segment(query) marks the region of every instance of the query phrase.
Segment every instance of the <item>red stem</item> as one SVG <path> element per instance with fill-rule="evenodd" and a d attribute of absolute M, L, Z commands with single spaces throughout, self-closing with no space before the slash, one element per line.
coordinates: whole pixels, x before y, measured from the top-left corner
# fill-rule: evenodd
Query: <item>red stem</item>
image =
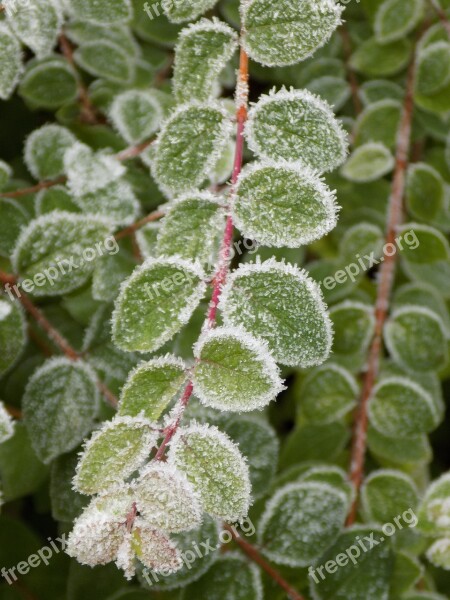
<path fill-rule="evenodd" d="M 350 478 L 354 486 L 356 493 L 347 521 L 348 526 L 353 524 L 356 518 L 359 492 L 363 478 L 367 440 L 368 418 L 368 405 L 379 371 L 380 359 L 383 343 L 383 329 L 389 310 L 389 302 L 394 282 L 396 263 L 396 254 L 385 256 L 379 274 L 379 281 L 375 311 L 375 330 L 369 353 L 367 370 L 364 377 L 363 387 L 355 424 L 351 457 Z M 386 244 L 395 244 L 396 237 L 403 218 L 403 200 L 411 139 L 411 134 L 414 105 L 415 61 L 413 60 L 409 68 L 402 116 L 397 139 L 396 161 L 391 193 L 387 223 Z"/>

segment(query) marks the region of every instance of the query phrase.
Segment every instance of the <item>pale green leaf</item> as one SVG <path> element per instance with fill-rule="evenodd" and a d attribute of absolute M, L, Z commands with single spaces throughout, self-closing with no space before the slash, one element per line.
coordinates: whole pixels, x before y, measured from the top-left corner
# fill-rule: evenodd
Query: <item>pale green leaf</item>
<path fill-rule="evenodd" d="M 103 39 L 95 42 L 87 42 L 80 46 L 74 53 L 74 58 L 78 66 L 94 77 L 100 77 L 112 82 L 123 83 L 131 83 L 135 73 L 135 66 L 134 62 L 127 52 L 119 45 L 107 39 Z"/>
<path fill-rule="evenodd" d="M 415 218 L 427 221 L 434 219 L 444 207 L 445 199 L 445 192 L 444 181 L 439 172 L 428 164 L 419 162 L 412 165 L 408 168 L 406 194 L 406 202 L 409 213 Z"/>
<path fill-rule="evenodd" d="M 5 290 L 15 299 L 13 300 L 7 299 L 5 295 L 0 297 L 0 374 L 2 375 L 16 363 L 22 352 L 26 343 L 26 322 L 25 317 L 12 291 L 10 291 L 10 285 L 6 284 Z"/>
<path fill-rule="evenodd" d="M 400 125 L 402 107 L 401 102 L 393 99 L 384 99 L 371 104 L 359 115 L 354 128 L 354 143 L 356 146 L 373 142 L 378 142 L 390 149 L 394 148 L 396 144 L 398 130 Z"/>
<path fill-rule="evenodd" d="M 6 257 L 10 257 L 14 249 L 17 240 L 22 229 L 26 226 L 30 219 L 30 216 L 19 199 L 17 200 L 6 198 L 0 198 L 0 255 Z"/>
<path fill-rule="evenodd" d="M 450 82 L 450 44 L 446 41 L 441 41 L 433 44 L 422 49 L 418 52 L 416 89 L 418 93 L 426 96 L 434 94 L 444 89 Z"/>
<path fill-rule="evenodd" d="M 375 181 L 391 172 L 394 167 L 395 161 L 390 151 L 382 143 L 367 143 L 357 148 L 352 154 L 341 170 L 342 175 L 350 181 L 359 183 Z"/>
<path fill-rule="evenodd" d="M 131 0 L 67 0 L 70 11 L 77 18 L 101 24 L 128 21 L 132 15 Z"/>
<path fill-rule="evenodd" d="M 418 526 L 421 532 L 428 536 L 444 536 L 448 537 L 450 533 L 450 473 L 445 473 L 433 482 L 431 484 L 426 491 L 419 508 L 418 516 L 419 520 Z"/>
<path fill-rule="evenodd" d="M 107 302 L 112 301 L 116 298 L 119 292 L 120 285 L 126 278 L 130 276 L 136 265 L 136 261 L 132 254 L 125 251 L 119 252 L 119 247 L 117 244 L 115 249 L 98 260 L 94 270 L 92 282 L 92 297 L 96 300 Z M 111 237 L 110 240 L 115 242 L 115 238 Z"/>
<path fill-rule="evenodd" d="M 76 213 L 81 212 L 74 202 L 66 187 L 61 185 L 56 185 L 48 189 L 44 189 L 39 192 L 38 193 L 35 198 L 35 210 L 37 217 L 54 211 L 72 212 Z"/>
<path fill-rule="evenodd" d="M 373 335 L 375 322 L 372 306 L 357 302 L 347 300 L 332 307 L 330 311 L 330 316 L 335 332 L 333 349 L 334 359 L 341 364 L 353 372 L 359 370 L 365 364 L 368 348 Z"/>
<path fill-rule="evenodd" d="M 427 551 L 426 555 L 428 560 L 435 566 L 446 570 L 450 572 L 450 538 L 443 538 L 434 542 Z"/>
<path fill-rule="evenodd" d="M 175 23 L 182 23 L 188 21 L 192 21 L 207 11 L 213 8 L 217 2 L 217 0 L 161 0 L 161 5 L 170 22 Z"/>
<path fill-rule="evenodd" d="M 10 415 L 7 411 L 3 403 L 0 400 L 0 444 L 4 443 L 11 438 L 14 434 L 14 423 Z"/>
<path fill-rule="evenodd" d="M 32 132 L 28 137 L 25 144 L 24 156 L 27 167 L 34 177 L 38 180 L 54 179 L 64 173 L 64 154 L 76 141 L 75 137 L 67 128 L 54 124 L 48 124 Z"/>
<path fill-rule="evenodd" d="M 0 65 L 0 97 L 3 101 L 9 99 L 18 83 L 23 70 L 21 49 L 19 43 L 5 23 L 0 22 L 0 54 L 2 58 Z"/>
<path fill-rule="evenodd" d="M 380 44 L 374 37 L 365 41 L 356 49 L 351 58 L 350 64 L 353 69 L 371 77 L 388 77 L 396 74 L 407 66 L 412 48 L 410 40 L 407 38 L 387 44 Z"/>
<path fill-rule="evenodd" d="M 161 106 L 153 94 L 138 90 L 128 90 L 116 96 L 109 111 L 110 117 L 114 125 L 123 138 L 130 144 L 135 144 L 143 141 L 152 136 L 158 129 L 163 118 L 163 114 Z"/>
<path fill-rule="evenodd" d="M 54 110 L 76 99 L 77 95 L 77 80 L 73 69 L 66 59 L 59 56 L 53 56 L 43 59 L 29 61 L 19 87 L 19 94 L 27 101 L 34 106 L 47 109 Z"/>
<path fill-rule="evenodd" d="M 374 27 L 376 37 L 379 43 L 387 43 L 402 39 L 415 28 L 422 17 L 424 12 L 425 4 L 423 0 L 409 0 L 407 3 L 402 0 L 384 0 L 376 12 Z"/>
<path fill-rule="evenodd" d="M 372 472 L 364 481 L 361 492 L 361 497 L 362 507 L 367 520 L 370 522 L 374 521 L 382 524 L 390 522 L 405 511 L 409 510 L 415 512 L 418 502 L 418 491 L 414 482 L 410 477 L 401 471 L 389 469 L 384 469 Z"/>
<path fill-rule="evenodd" d="M 86 214 L 92 214 L 115 226 L 118 225 L 129 225 L 135 221 L 140 211 L 140 205 L 131 185 L 124 179 L 122 178 L 109 183 L 104 187 L 81 195 L 75 194 L 74 201 L 79 208 Z M 71 173 L 70 183 L 71 187 L 74 187 L 73 175 Z M 85 184 L 90 185 L 86 177 L 87 173 L 84 172 Z M 82 181 L 78 180 L 76 185 L 83 185 Z"/>

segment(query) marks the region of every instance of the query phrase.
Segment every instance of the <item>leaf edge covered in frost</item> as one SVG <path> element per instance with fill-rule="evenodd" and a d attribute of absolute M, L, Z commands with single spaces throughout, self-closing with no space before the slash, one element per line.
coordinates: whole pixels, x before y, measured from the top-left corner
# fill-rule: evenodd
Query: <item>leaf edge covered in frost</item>
<path fill-rule="evenodd" d="M 0 435 L 0 444 L 4 443 L 11 438 L 14 434 L 15 428 L 14 421 L 11 416 L 6 409 L 4 403 L 0 400 L 0 427 L 4 427 L 5 433 L 2 438 Z M 1 491 L 0 493 L 0 506 L 1 504 Z"/>
<path fill-rule="evenodd" d="M 153 108 L 155 112 L 155 126 L 152 132 L 144 137 L 153 135 L 158 129 L 163 120 L 163 112 L 160 104 L 152 94 L 148 94 L 146 90 L 136 89 L 128 89 L 116 95 L 113 100 L 109 108 L 108 113 L 114 127 L 123 138 L 130 144 L 134 144 L 143 141 L 141 136 L 139 139 L 135 139 L 130 135 L 126 124 L 123 119 L 121 110 L 123 106 L 120 101 L 129 100 L 129 98 L 138 96 L 144 98 Z"/>
<path fill-rule="evenodd" d="M 71 138 L 74 144 L 78 141 L 71 131 L 65 127 L 57 123 L 47 123 L 42 126 L 32 131 L 26 138 L 24 150 L 24 161 L 30 172 L 36 180 L 40 180 L 42 178 L 32 152 L 34 143 L 35 143 L 37 138 L 44 132 L 50 131 L 54 132 L 62 130 L 67 137 L 67 139 Z"/>
<path fill-rule="evenodd" d="M 377 522 L 373 515 L 368 497 L 368 491 L 367 487 L 370 482 L 379 477 L 388 476 L 394 476 L 402 480 L 410 485 L 416 494 L 417 498 L 419 498 L 419 491 L 413 479 L 406 473 L 398 469 L 390 468 L 379 468 L 372 472 L 365 478 L 361 488 L 360 496 L 361 498 L 361 505 L 364 511 L 368 516 L 371 522 Z"/>
<path fill-rule="evenodd" d="M 21 49 L 21 45 L 11 30 L 4 21 L 0 21 L 0 36 L 4 35 L 8 37 L 13 45 L 15 45 L 15 49 L 18 60 L 17 64 L 15 65 L 16 69 L 15 75 L 13 78 L 7 91 L 3 92 L 3 85 L 0 86 L 0 99 L 4 100 L 8 100 L 10 98 L 20 81 L 21 76 L 24 72 L 25 68 L 23 64 L 23 54 Z"/>

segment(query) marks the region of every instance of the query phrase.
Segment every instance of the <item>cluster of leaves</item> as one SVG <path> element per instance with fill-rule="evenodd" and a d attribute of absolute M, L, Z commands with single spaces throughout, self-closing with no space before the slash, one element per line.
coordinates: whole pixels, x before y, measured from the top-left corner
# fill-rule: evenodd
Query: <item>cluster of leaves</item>
<path fill-rule="evenodd" d="M 4 514 L 0 518 L 0 564 L 8 568 L 24 560 L 44 543 L 33 529 L 35 517 L 50 511 L 54 521 L 45 534 L 68 533 L 68 551 L 22 577 L 17 590 L 0 583 L 0 596 L 13 600 L 27 597 L 118 600 L 122 598 L 281 600 L 287 593 L 240 551 L 219 553 L 224 522 L 244 529 L 247 516 L 255 525 L 253 544 L 306 597 L 317 599 L 441 600 L 450 586 L 450 483 L 445 456 L 447 430 L 442 383 L 449 378 L 450 296 L 450 34 L 423 0 L 362 0 L 346 6 L 346 34 L 341 36 L 343 6 L 334 0 L 220 0 L 165 0 L 152 16 L 143 0 L 29 0 L 26 6 L 4 0 L 0 28 L 0 97 L 17 121 L 28 122 L 22 153 L 7 146 L 18 134 L 1 135 L 6 161 L 0 161 L 0 270 L 13 275 L 52 328 L 49 339 L 6 285 L 0 301 L 0 473 Z M 383 333 L 385 349 L 369 401 L 367 474 L 358 501 L 358 524 L 346 529 L 346 518 L 358 492 L 348 480 L 350 436 L 369 349 L 377 325 L 375 268 L 339 279 L 346 267 L 369 255 L 383 262 L 384 231 L 392 192 L 392 170 L 400 168 L 395 146 L 405 115 L 403 99 L 413 92 L 412 141 L 413 159 L 406 172 L 405 223 L 399 228 L 395 287 Z M 383 536 L 382 526 L 410 509 L 419 517 L 415 530 L 406 524 L 372 551 L 316 583 L 307 568 L 325 564 L 365 535 Z M 236 143 L 233 94 L 239 44 L 250 60 L 252 103 L 245 126 L 245 165 L 230 187 Z M 228 267 L 222 240 L 232 221 L 238 253 L 216 298 L 210 294 L 219 270 Z M 213 548 L 186 565 L 182 558 L 204 541 Z M 162 220 L 143 225 L 139 219 L 157 208 Z M 237 84 L 236 104 L 242 111 L 248 89 Z M 105 387 L 120 398 L 114 409 L 104 401 Z M 69 342 L 62 357 L 55 329 Z M 242 251 L 242 239 L 257 242 L 257 250 Z M 414 59 L 414 90 L 405 71 Z M 431 23 L 416 46 L 414 40 L 425 23 Z M 42 184 L 24 194 L 31 177 Z M 204 320 L 211 302 L 218 316 Z"/>

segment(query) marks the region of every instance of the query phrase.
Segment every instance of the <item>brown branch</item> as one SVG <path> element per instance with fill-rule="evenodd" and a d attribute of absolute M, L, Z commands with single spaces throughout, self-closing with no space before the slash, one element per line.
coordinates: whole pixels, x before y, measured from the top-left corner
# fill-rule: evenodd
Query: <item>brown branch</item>
<path fill-rule="evenodd" d="M 449 36 L 450 36 L 450 21 L 446 13 L 442 8 L 439 2 L 439 0 L 430 0 L 430 3 L 439 18 L 440 19 L 443 26 L 446 30 Z"/>
<path fill-rule="evenodd" d="M 396 265 L 396 254 L 385 256 L 380 270 L 376 304 L 375 309 L 375 330 L 369 352 L 367 370 L 364 377 L 363 387 L 355 424 L 351 458 L 350 477 L 356 492 L 347 522 L 348 526 L 355 522 L 357 511 L 358 496 L 363 477 L 367 439 L 368 417 L 368 404 L 379 372 L 380 358 L 382 350 L 383 330 L 389 310 L 389 303 L 394 281 Z M 386 239 L 386 244 L 395 244 L 395 239 L 403 218 L 403 200 L 411 139 L 411 134 L 414 105 L 415 62 L 413 59 L 409 68 L 404 102 L 397 140 L 395 167 L 388 212 Z"/>
<path fill-rule="evenodd" d="M 128 148 L 115 155 L 115 158 L 120 161 L 125 161 L 137 157 L 144 152 L 147 148 L 153 144 L 154 138 L 142 142 L 134 146 Z"/>
<path fill-rule="evenodd" d="M 164 212 L 160 211 L 154 211 L 145 217 L 139 220 L 133 224 L 115 234 L 115 239 L 118 240 L 123 239 L 123 238 L 133 234 L 138 230 L 148 223 L 158 220 L 164 216 Z"/>
<path fill-rule="evenodd" d="M 21 410 L 6 404 L 4 405 L 6 410 L 10 415 L 16 419 L 20 420 L 22 418 L 22 414 Z"/>
<path fill-rule="evenodd" d="M 41 309 L 34 305 L 30 299 L 23 291 L 19 291 L 15 286 L 18 279 L 14 276 L 0 271 L 0 281 L 5 285 L 5 291 L 9 294 L 14 294 L 17 300 L 21 303 L 24 308 L 45 332 L 50 340 L 52 340 L 65 356 L 74 362 L 83 358 L 56 329 L 52 325 L 45 316 Z M 104 383 L 98 380 L 96 385 L 110 404 L 115 408 L 118 404 L 118 400 L 114 395 L 107 387 Z"/>
<path fill-rule="evenodd" d="M 349 32 L 345 24 L 343 24 L 339 29 L 342 39 L 347 78 L 350 85 L 353 103 L 355 112 L 357 115 L 361 112 L 363 107 L 359 93 L 359 84 L 355 73 L 350 63 L 352 52 L 352 44 Z"/>
<path fill-rule="evenodd" d="M 255 547 L 246 540 L 245 540 L 237 534 L 233 528 L 226 524 L 223 526 L 232 536 L 235 541 L 248 557 L 262 568 L 283 590 L 285 590 L 288 596 L 292 600 L 305 600 L 281 575 L 278 571 L 271 566 Z"/>

